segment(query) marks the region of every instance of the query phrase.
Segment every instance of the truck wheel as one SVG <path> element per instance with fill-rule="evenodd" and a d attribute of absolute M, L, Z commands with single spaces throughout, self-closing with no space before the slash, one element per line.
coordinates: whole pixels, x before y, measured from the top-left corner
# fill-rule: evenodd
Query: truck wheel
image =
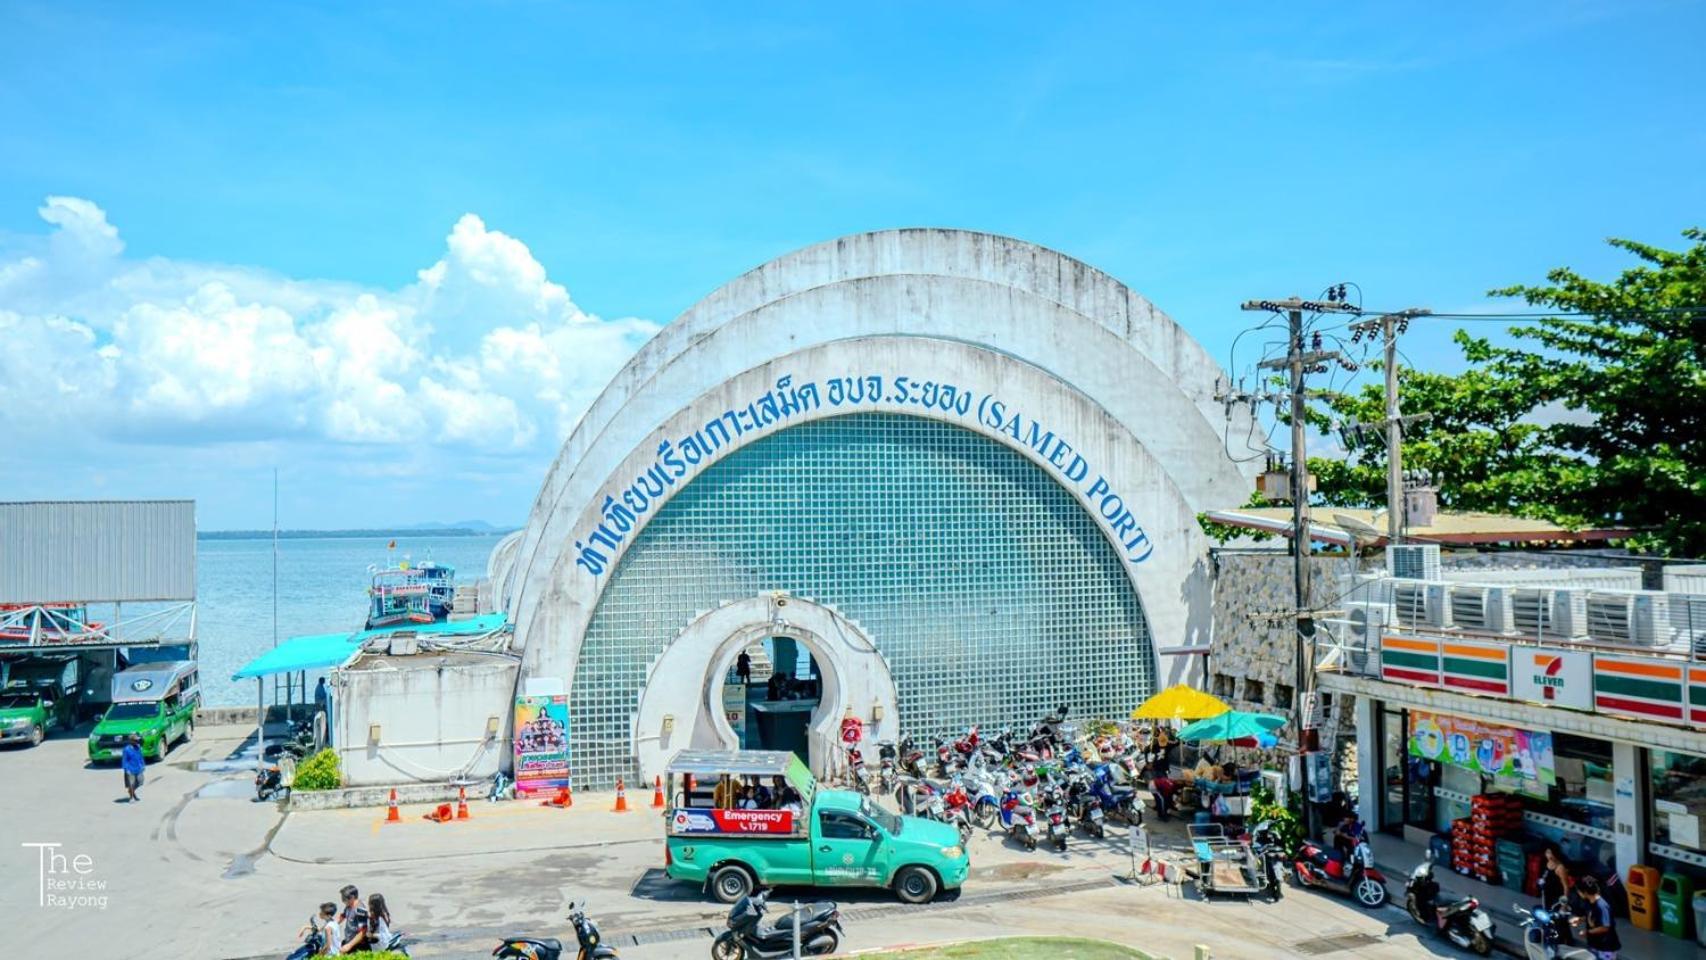
<path fill-rule="evenodd" d="M 32 727 L 30 735 L 30 742 L 31 746 L 39 746 L 45 738 L 45 731 L 42 725 L 37 724 Z"/>
<path fill-rule="evenodd" d="M 917 866 L 907 866 L 898 873 L 894 882 L 894 890 L 901 901 L 910 904 L 926 904 L 935 897 L 938 887 L 935 877 L 927 869 Z"/>
<path fill-rule="evenodd" d="M 714 942 L 711 949 L 711 957 L 715 960 L 744 960 L 745 950 L 732 931 L 724 931 Z"/>
<path fill-rule="evenodd" d="M 157 742 L 155 760 L 162 762 L 166 759 L 168 750 L 166 739 L 163 734 Z"/>
<path fill-rule="evenodd" d="M 718 901 L 727 904 L 732 904 L 744 897 L 750 895 L 755 885 L 755 880 L 748 869 L 739 865 L 730 865 L 717 869 L 710 878 L 713 894 Z"/>

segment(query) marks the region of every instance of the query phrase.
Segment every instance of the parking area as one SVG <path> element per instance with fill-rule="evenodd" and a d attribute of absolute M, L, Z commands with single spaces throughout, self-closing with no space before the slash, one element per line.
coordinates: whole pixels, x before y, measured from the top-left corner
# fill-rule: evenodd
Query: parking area
<path fill-rule="evenodd" d="M 727 912 L 693 888 L 662 877 L 663 834 L 648 791 L 631 794 L 632 812 L 613 814 L 611 795 L 577 794 L 572 809 L 556 811 L 534 803 L 470 801 L 471 820 L 438 825 L 424 819 L 425 806 L 403 807 L 399 823 L 386 823 L 384 808 L 284 814 L 272 803 L 257 803 L 240 758 L 252 727 L 203 727 L 163 763 L 150 764 L 140 804 L 125 804 L 117 769 L 86 767 L 81 737 L 62 734 L 35 748 L 0 750 L 0 897 L 12 922 L 0 926 L 0 945 L 8 955 L 48 943 L 68 955 L 109 954 L 122 942 L 125 957 L 282 957 L 307 913 L 346 883 L 386 894 L 399 925 L 417 938 L 416 957 L 486 957 L 501 935 L 519 930 L 562 937 L 568 901 L 588 901 L 591 914 L 625 958 L 689 957 L 706 948 Z M 885 890 L 782 891 L 775 899 L 832 897 L 844 904 L 849 950 L 1004 934 L 1051 933 L 1101 937 L 1174 958 L 1188 958 L 1195 943 L 1207 943 L 1218 957 L 1407 957 L 1451 954 L 1447 948 L 1417 939 L 1414 926 L 1395 909 L 1369 914 L 1345 901 L 1293 890 L 1280 904 L 1228 900 L 1204 903 L 1170 885 L 1121 882 L 1132 870 L 1125 834 L 1113 831 L 1105 841 L 1076 837 L 1066 853 L 1026 852 L 994 835 L 973 837 L 973 874 L 960 896 L 923 907 L 902 907 Z M 1183 847 L 1182 831 L 1157 827 L 1158 848 Z"/>

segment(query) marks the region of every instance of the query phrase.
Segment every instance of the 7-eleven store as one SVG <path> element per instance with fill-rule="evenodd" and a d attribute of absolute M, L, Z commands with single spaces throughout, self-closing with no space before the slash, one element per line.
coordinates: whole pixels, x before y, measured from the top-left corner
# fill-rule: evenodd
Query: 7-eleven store
<path fill-rule="evenodd" d="M 1418 843 L 1451 831 L 1453 821 L 1468 817 L 1474 796 L 1499 792 L 1521 799 L 1523 834 L 1531 849 L 1542 841 L 1557 842 L 1571 861 L 1626 877 L 1630 865 L 1641 864 L 1691 877 L 1697 889 L 1706 888 L 1706 659 L 1695 653 L 1697 628 L 1686 622 L 1667 643 L 1646 647 L 1595 642 L 1590 638 L 1550 641 L 1413 625 L 1383 630 L 1367 654 L 1346 657 L 1343 670 L 1318 674 L 1318 688 L 1329 695 L 1354 695 L 1358 738 L 1359 802 L 1365 822 Z M 1699 598 L 1671 595 L 1673 612 Z"/>

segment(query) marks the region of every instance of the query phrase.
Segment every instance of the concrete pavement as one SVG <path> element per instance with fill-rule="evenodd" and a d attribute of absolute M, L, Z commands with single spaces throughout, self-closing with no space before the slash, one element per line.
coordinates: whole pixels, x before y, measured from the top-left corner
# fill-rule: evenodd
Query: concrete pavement
<path fill-rule="evenodd" d="M 634 795 L 635 811 L 614 815 L 609 795 L 577 794 L 573 810 L 470 800 L 473 821 L 434 825 L 422 819 L 423 804 L 403 808 L 403 823 L 385 824 L 383 808 L 284 814 L 273 804 L 254 803 L 249 774 L 226 760 L 245 745 L 250 728 L 202 728 L 194 741 L 149 770 L 141 804 L 123 804 L 118 770 L 85 768 L 81 737 L 55 738 L 37 749 L 0 751 L 0 896 L 8 921 L 0 926 L 0 956 L 51 947 L 64 955 L 119 955 L 147 960 L 283 956 L 309 910 L 347 883 L 386 894 L 400 927 L 419 939 L 413 953 L 421 958 L 486 958 L 500 936 L 518 930 L 569 938 L 564 919 L 569 901 L 588 901 L 590 913 L 626 958 L 695 956 L 722 927 L 726 908 L 662 876 L 661 826 L 645 792 Z M 1123 886 L 1113 878 L 1130 870 L 1123 833 L 1102 841 L 1076 839 L 1067 853 L 1024 852 L 992 836 L 972 840 L 973 875 L 959 898 L 919 908 L 901 906 L 886 890 L 781 891 L 777 899 L 833 897 L 843 904 L 851 949 L 1010 934 L 1072 934 L 1101 937 L 1181 960 L 1204 942 L 1221 958 L 1344 956 L 1384 958 L 1452 955 L 1437 943 L 1418 941 L 1413 925 L 1396 909 L 1370 914 L 1343 900 L 1290 889 L 1282 903 L 1201 902 L 1171 886 Z M 43 880 L 80 883 L 92 901 L 55 905 Z M 1158 844 L 1174 843 L 1178 833 L 1157 828 Z M 44 855 L 63 857 L 44 874 Z"/>

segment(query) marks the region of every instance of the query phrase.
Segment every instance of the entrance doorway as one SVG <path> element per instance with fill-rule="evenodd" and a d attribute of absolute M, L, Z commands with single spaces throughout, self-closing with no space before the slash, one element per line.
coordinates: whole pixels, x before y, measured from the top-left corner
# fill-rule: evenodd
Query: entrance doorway
<path fill-rule="evenodd" d="M 786 636 L 769 636 L 742 649 L 749 667 L 744 695 L 745 721 L 737 732 L 743 749 L 792 751 L 811 767 L 813 762 L 809 732 L 811 721 L 823 698 L 823 676 L 815 656 L 805 644 Z"/>

